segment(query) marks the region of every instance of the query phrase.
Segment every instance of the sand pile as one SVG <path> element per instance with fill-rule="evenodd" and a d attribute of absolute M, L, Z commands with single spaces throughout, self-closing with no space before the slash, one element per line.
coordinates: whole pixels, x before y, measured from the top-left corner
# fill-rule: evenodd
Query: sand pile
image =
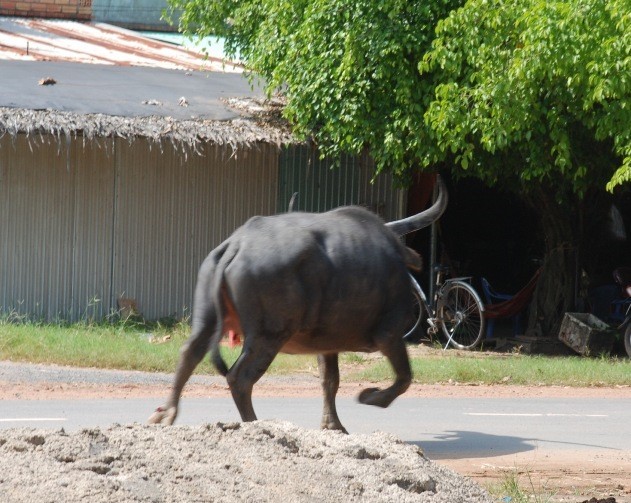
<path fill-rule="evenodd" d="M 473 482 L 425 458 L 420 449 L 383 433 L 368 435 L 346 435 L 335 432 L 302 429 L 286 422 L 261 421 L 252 423 L 219 423 L 193 427 L 179 426 L 116 425 L 105 429 L 87 429 L 72 433 L 61 430 L 24 429 L 0 430 L 0 501 L 7 502 L 172 502 L 421 502 L 492 502 L 487 493 Z"/>

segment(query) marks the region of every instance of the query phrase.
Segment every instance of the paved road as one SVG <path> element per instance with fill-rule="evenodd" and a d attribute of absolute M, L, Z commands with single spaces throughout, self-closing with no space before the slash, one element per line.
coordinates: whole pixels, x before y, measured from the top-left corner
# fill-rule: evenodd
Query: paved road
<path fill-rule="evenodd" d="M 499 398 L 404 398 L 399 398 L 389 409 L 379 409 L 357 404 L 352 398 L 338 398 L 339 415 L 349 431 L 356 433 L 369 433 L 376 430 L 390 432 L 406 441 L 418 443 L 432 459 L 484 457 L 523 453 L 536 450 L 541 453 L 563 450 L 583 452 L 631 452 L 631 435 L 627 435 L 631 419 L 630 400 L 591 399 Z M 144 422 L 151 412 L 161 401 L 157 399 L 110 399 L 106 400 L 9 400 L 0 402 L 0 428 L 25 427 L 63 428 L 69 430 L 93 426 L 103 427 L 116 423 Z M 307 428 L 318 428 L 321 409 L 321 398 L 258 398 L 253 401 L 259 418 L 287 420 Z M 234 405 L 229 398 L 189 398 L 183 400 L 178 424 L 199 424 L 208 422 L 240 420 Z"/>
<path fill-rule="evenodd" d="M 358 404 L 353 398 L 337 397 L 340 419 L 351 433 L 369 433 L 376 430 L 389 432 L 406 441 L 420 444 L 428 455 L 434 459 L 488 457 L 535 452 L 551 453 L 556 451 L 579 452 L 631 452 L 631 437 L 628 432 L 631 421 L 631 400 L 627 398 L 454 398 L 417 398 L 401 396 L 386 410 Z M 64 400 L 0 400 L 0 428 L 25 427 L 63 428 L 70 430 L 94 426 L 105 427 L 114 423 L 144 422 L 163 399 Z M 0 362 L 0 381 L 20 383 L 34 382 L 110 384 L 163 384 L 166 388 L 171 384 L 173 376 L 168 374 L 110 371 Z M 305 428 L 318 428 L 321 411 L 321 398 L 259 398 L 255 394 L 254 403 L 259 419 L 286 419 Z M 239 421 L 239 416 L 230 398 L 184 398 L 178 424 L 197 424 L 220 421 Z M 225 383 L 224 378 L 208 376 L 193 376 L 192 382 L 203 384 Z"/>

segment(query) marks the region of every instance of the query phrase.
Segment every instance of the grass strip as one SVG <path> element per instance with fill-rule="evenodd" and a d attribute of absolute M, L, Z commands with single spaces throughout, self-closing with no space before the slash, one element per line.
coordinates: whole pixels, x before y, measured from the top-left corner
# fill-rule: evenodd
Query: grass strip
<path fill-rule="evenodd" d="M 0 359 L 14 361 L 71 366 L 173 373 L 178 363 L 180 349 L 191 330 L 186 326 L 165 327 L 157 325 L 139 325 L 79 324 L 66 326 L 53 324 L 22 324 L 0 323 Z M 299 356 L 279 355 L 270 367 L 269 373 L 288 373 L 306 371 L 317 371 L 315 356 Z M 223 347 L 222 354 L 229 366 L 237 359 L 241 351 L 240 347 L 231 348 Z M 196 373 L 205 374 L 217 374 L 207 358 L 196 368 Z"/>
<path fill-rule="evenodd" d="M 188 325 L 182 323 L 169 326 L 126 323 L 112 324 L 60 324 L 10 323 L 0 321 L 0 359 L 15 361 L 87 367 L 174 373 L 178 361 L 180 348 L 190 332 Z M 479 357 L 474 353 L 464 355 L 447 350 L 438 352 L 429 357 L 412 357 L 411 362 L 415 382 L 423 384 L 446 383 L 584 386 L 631 386 L 631 359 L 603 356 L 588 358 L 576 356 L 551 357 L 514 354 L 501 354 Z M 360 353 L 348 353 L 339 357 L 346 381 L 380 382 L 392 380 L 393 373 L 386 359 L 370 357 Z M 279 354 L 267 372 L 278 375 L 302 372 L 317 374 L 316 356 L 298 356 Z M 237 359 L 242 348 L 222 347 L 222 353 L 229 366 Z M 215 370 L 206 357 L 195 373 L 216 374 Z"/>
<path fill-rule="evenodd" d="M 559 385 L 579 387 L 590 386 L 631 386 L 631 359 L 603 356 L 592 358 L 573 356 L 554 357 L 537 355 L 501 354 L 484 358 L 478 358 L 463 356 L 452 356 L 448 349 L 441 357 L 415 358 L 411 359 L 414 382 L 422 384 L 447 383 L 535 385 Z M 387 361 L 383 359 L 366 368 L 360 369 L 345 376 L 349 380 L 372 381 L 376 382 L 393 379 L 393 373 Z"/>

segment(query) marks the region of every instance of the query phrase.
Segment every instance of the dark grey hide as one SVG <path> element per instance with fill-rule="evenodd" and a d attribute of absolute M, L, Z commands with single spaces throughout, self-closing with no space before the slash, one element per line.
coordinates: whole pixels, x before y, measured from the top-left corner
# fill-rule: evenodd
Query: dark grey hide
<path fill-rule="evenodd" d="M 251 218 L 208 256 L 200 268 L 195 296 L 191 336 L 183 346 L 171 396 L 148 420 L 152 423 L 172 424 L 176 417 L 179 400 L 183 387 L 205 354 L 210 351 L 213 363 L 227 379 L 234 400 L 243 421 L 257 420 L 251 400 L 252 388 L 279 352 L 294 354 L 317 354 L 324 395 L 324 406 L 321 428 L 345 431 L 336 413 L 335 398 L 339 385 L 338 353 L 346 351 L 372 352 L 378 350 L 388 358 L 396 374 L 395 384 L 383 390 L 372 388 L 363 390 L 358 397 L 361 403 L 385 407 L 408 388 L 411 381 L 411 370 L 402 334 L 412 315 L 411 288 L 407 268 L 416 266 L 417 257 L 401 244 L 400 235 L 428 226 L 441 216 L 447 204 L 447 194 L 443 182 L 439 180 L 440 194 L 434 205 L 418 215 L 386 224 L 374 214 L 360 207 L 344 207 L 320 214 L 294 212 L 275 216 Z M 237 361 L 229 370 L 219 353 L 220 339 L 230 328 L 243 336 L 243 350 Z"/>

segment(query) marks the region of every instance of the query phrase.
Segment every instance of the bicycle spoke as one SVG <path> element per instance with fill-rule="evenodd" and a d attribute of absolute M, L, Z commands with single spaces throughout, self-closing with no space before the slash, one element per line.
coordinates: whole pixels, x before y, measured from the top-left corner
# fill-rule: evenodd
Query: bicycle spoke
<path fill-rule="evenodd" d="M 472 286 L 461 283 L 452 283 L 447 287 L 442 300 L 441 313 L 441 319 L 445 336 L 448 338 L 448 342 L 461 349 L 469 349 L 475 347 L 482 336 L 483 326 L 481 303 L 472 292 Z"/>
<path fill-rule="evenodd" d="M 467 316 L 471 315 L 476 312 L 478 311 L 478 306 L 473 302 L 471 302 L 462 312 Z"/>

